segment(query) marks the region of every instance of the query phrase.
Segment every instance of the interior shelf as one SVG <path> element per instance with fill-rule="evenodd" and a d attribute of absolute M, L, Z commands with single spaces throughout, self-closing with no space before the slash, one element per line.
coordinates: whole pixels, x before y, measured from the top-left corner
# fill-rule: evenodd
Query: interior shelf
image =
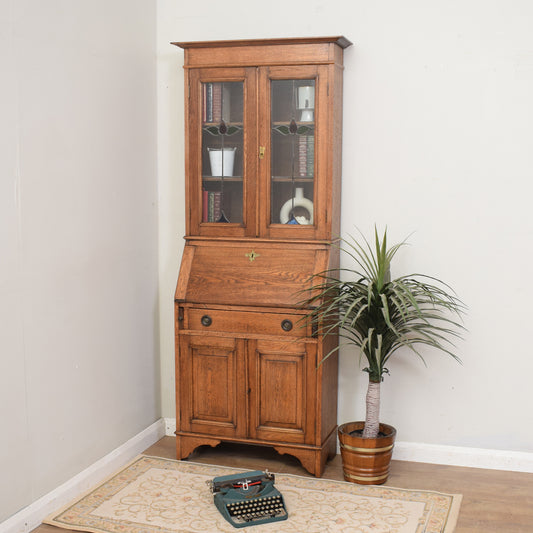
<path fill-rule="evenodd" d="M 272 176 L 272 181 L 275 182 L 289 182 L 289 183 L 293 181 L 295 182 L 306 183 L 313 183 L 314 179 L 314 177 L 313 176 L 309 176 L 305 177 L 299 176 L 293 178 L 290 176 Z"/>
<path fill-rule="evenodd" d="M 242 182 L 244 177 L 240 176 L 224 176 L 223 178 L 220 176 L 203 176 L 202 179 L 203 182 L 222 182 L 220 181 L 229 182 Z"/>

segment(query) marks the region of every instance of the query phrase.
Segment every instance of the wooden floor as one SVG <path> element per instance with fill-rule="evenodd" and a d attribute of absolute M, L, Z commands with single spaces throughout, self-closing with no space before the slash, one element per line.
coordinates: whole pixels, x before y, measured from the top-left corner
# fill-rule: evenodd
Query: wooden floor
<path fill-rule="evenodd" d="M 463 497 L 459 519 L 455 533 L 533 533 L 533 474 L 426 464 L 401 461 L 393 461 L 387 485 L 404 488 L 434 490 L 447 493 L 461 493 Z M 282 456 L 270 448 L 228 444 L 221 444 L 218 448 L 201 447 L 189 457 L 190 461 L 256 470 L 267 470 L 306 476 L 309 475 L 301 466 L 298 460 L 288 455 Z M 165 437 L 144 452 L 149 455 L 175 459 L 175 438 Z M 342 480 L 342 467 L 340 456 L 336 456 L 326 466 L 324 478 Z M 36 533 L 62 533 L 69 530 L 60 529 L 46 525 L 42 525 L 32 531 Z M 253 528 L 249 528 L 249 533 L 253 533 Z"/>

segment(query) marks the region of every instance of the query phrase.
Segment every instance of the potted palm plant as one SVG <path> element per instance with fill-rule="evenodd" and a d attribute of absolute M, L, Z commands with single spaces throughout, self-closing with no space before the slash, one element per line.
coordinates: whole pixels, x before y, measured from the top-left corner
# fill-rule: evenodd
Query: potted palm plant
<path fill-rule="evenodd" d="M 394 427 L 380 423 L 380 388 L 391 358 L 399 349 L 407 349 L 424 361 L 420 347 L 426 345 L 441 351 L 460 361 L 454 350 L 453 339 L 461 337 L 464 329 L 461 320 L 465 307 L 448 285 L 431 276 L 412 274 L 391 279 L 390 269 L 393 258 L 407 240 L 387 248 L 387 231 L 380 237 L 376 227 L 374 247 L 363 237 L 361 242 L 351 236 L 339 241 L 340 250 L 354 264 L 350 267 L 327 271 L 316 275 L 305 297 L 304 307 L 311 308 L 310 318 L 318 332 L 323 335 L 337 335 L 345 341 L 324 356 L 324 360 L 341 347 L 347 345 L 355 346 L 359 362 L 364 359 L 366 363 L 363 371 L 368 373 L 368 388 L 366 398 L 366 417 L 364 422 L 352 422 L 341 425 L 338 430 L 345 480 L 364 484 L 381 484 L 387 480 L 396 431 Z"/>

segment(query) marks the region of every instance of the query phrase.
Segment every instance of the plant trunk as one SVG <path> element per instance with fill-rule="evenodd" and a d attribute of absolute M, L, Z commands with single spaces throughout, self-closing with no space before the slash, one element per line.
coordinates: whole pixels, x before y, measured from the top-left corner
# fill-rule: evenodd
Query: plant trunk
<path fill-rule="evenodd" d="M 365 424 L 362 437 L 365 438 L 377 438 L 379 431 L 379 422 L 380 400 L 380 390 L 381 382 L 377 382 L 369 380 L 369 381 L 366 399 L 366 415 Z"/>

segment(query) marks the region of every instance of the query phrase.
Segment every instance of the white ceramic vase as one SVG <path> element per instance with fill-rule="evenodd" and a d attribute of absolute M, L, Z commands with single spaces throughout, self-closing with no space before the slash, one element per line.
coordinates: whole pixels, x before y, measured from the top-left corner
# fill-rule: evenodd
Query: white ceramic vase
<path fill-rule="evenodd" d="M 309 218 L 301 216 L 297 216 L 295 217 L 298 223 L 304 225 L 308 225 L 313 224 L 313 203 L 311 200 L 304 197 L 304 188 L 295 188 L 295 196 L 284 203 L 280 211 L 280 221 L 283 225 L 289 222 L 293 209 L 297 207 L 303 208 L 309 213 Z"/>

